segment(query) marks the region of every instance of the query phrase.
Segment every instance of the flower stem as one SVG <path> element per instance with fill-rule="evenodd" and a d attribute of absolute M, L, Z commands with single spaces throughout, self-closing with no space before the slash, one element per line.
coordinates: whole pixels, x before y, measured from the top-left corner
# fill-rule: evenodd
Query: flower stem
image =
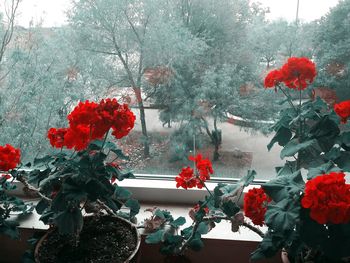
<path fill-rule="evenodd" d="M 101 147 L 100 152 L 101 153 L 103 149 L 106 142 L 107 138 L 109 134 L 109 130 L 107 131 L 105 136 Z"/>
<path fill-rule="evenodd" d="M 51 199 L 47 197 L 39 191 L 41 190 L 39 189 L 38 189 L 30 185 L 24 177 L 25 176 L 18 176 L 17 179 L 19 181 L 24 185 L 25 189 L 30 190 L 28 191 L 32 191 L 34 192 L 41 197 L 41 198 L 50 203 L 52 202 L 52 199 Z"/>
<path fill-rule="evenodd" d="M 278 87 L 286 97 L 288 101 L 288 102 L 294 110 L 297 115 L 298 113 L 298 111 L 292 102 L 291 97 L 286 91 L 282 89 L 282 87 L 278 85 Z"/>

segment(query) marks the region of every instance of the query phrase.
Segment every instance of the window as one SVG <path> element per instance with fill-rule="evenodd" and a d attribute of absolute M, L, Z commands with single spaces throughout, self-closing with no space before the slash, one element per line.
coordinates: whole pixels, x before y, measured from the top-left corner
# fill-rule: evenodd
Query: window
<path fill-rule="evenodd" d="M 238 178 L 245 174 L 247 169 L 257 169 L 259 181 L 274 176 L 274 167 L 284 163 L 279 157 L 280 147 L 275 145 L 270 152 L 265 148 L 273 136 L 270 129 L 278 113 L 284 106 L 281 94 L 263 88 L 263 78 L 268 71 L 281 65 L 289 56 L 306 56 L 317 62 L 318 76 L 312 90 L 305 91 L 304 98 L 320 96 L 330 104 L 350 98 L 349 76 L 349 17 L 336 6 L 341 5 L 349 11 L 350 1 L 290 0 L 286 1 L 268 0 L 253 1 L 241 0 L 176 0 L 172 1 L 154 0 L 130 0 L 126 1 L 106 0 L 62 0 L 58 1 L 38 0 L 5 0 L 0 6 L 2 13 L 0 63 L 1 96 L 0 113 L 0 144 L 10 143 L 22 149 L 23 158 L 28 161 L 52 150 L 46 138 L 46 133 L 49 127 L 64 127 L 67 123 L 66 116 L 80 100 L 99 100 L 106 97 L 114 97 L 130 106 L 137 117 L 135 128 L 129 136 L 120 141 L 120 146 L 131 158 L 122 164 L 132 169 L 142 178 L 158 177 L 169 178 L 177 174 L 182 166 L 189 165 L 188 156 L 196 152 L 214 160 L 215 178 Z"/>

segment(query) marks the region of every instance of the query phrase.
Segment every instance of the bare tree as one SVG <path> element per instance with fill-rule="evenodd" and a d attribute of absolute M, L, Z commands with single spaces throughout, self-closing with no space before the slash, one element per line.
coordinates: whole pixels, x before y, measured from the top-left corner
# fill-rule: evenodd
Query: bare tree
<path fill-rule="evenodd" d="M 6 49 L 10 43 L 13 35 L 15 23 L 16 14 L 18 10 L 19 4 L 21 0 L 12 0 L 7 5 L 5 0 L 5 15 L 3 23 L 4 23 L 5 29 L 1 39 L 0 54 L 0 63 L 2 62 Z"/>

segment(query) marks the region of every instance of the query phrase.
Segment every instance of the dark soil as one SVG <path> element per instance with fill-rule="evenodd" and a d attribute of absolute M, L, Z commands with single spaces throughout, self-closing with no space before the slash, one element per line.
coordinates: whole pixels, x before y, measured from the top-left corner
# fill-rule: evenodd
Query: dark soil
<path fill-rule="evenodd" d="M 77 247 L 73 240 L 67 236 L 59 235 L 58 231 L 51 232 L 42 243 L 41 247 L 38 251 L 40 263 L 89 263 L 120 263 L 125 261 L 133 253 L 137 243 L 137 236 L 135 232 L 126 222 L 110 217 L 87 217 L 84 221 L 84 225 Z"/>

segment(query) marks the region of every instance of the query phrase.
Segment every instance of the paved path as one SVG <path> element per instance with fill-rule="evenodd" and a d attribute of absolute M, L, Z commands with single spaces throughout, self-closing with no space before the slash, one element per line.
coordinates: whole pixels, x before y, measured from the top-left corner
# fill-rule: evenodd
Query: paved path
<path fill-rule="evenodd" d="M 217 126 L 222 129 L 223 139 L 221 150 L 226 151 L 232 151 L 238 149 L 244 152 L 253 152 L 252 168 L 258 172 L 258 179 L 265 179 L 275 176 L 274 167 L 282 165 L 285 162 L 280 159 L 279 155 L 281 147 L 276 144 L 269 153 L 266 146 L 269 143 L 273 135 L 266 136 L 257 131 L 253 133 L 245 131 L 238 126 L 233 125 L 229 123 L 221 123 Z M 165 133 L 173 131 L 179 127 L 179 123 L 172 123 L 172 128 L 162 127 L 162 124 L 158 117 L 158 110 L 150 109 L 145 109 L 147 128 L 150 131 L 164 132 Z M 133 111 L 137 117 L 135 128 L 135 130 L 141 130 L 138 111 L 137 109 L 133 109 Z"/>

